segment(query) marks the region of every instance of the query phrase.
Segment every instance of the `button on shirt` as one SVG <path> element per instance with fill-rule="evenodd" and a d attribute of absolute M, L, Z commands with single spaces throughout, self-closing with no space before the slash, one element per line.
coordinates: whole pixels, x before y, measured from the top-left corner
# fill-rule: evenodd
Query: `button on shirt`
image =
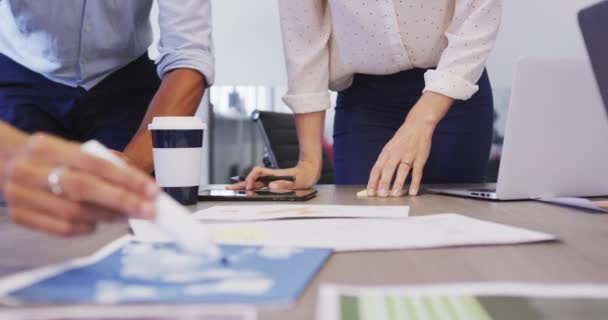
<path fill-rule="evenodd" d="M 88 90 L 112 73 L 125 66 L 147 52 L 153 38 L 150 22 L 151 0 L 127 1 L 123 0 L 0 0 L 0 52 L 20 64 L 56 82 L 73 87 L 80 86 Z M 157 70 L 160 77 L 172 69 L 185 68 L 197 70 L 205 76 L 208 86 L 214 80 L 214 64 L 211 28 L 211 9 L 210 0 L 159 0 L 160 54 L 157 60 Z"/>
<path fill-rule="evenodd" d="M 499 27 L 501 14 L 501 0 L 291 0 L 279 0 L 284 45 L 288 77 L 288 92 L 283 100 L 296 113 L 321 111 L 330 107 L 328 88 L 339 91 L 350 87 L 355 73 L 381 75 L 394 73 L 415 68 L 433 69 L 425 72 L 426 91 L 432 91 L 460 100 L 468 100 L 478 89 L 477 82 L 480 78 L 489 55 L 494 46 Z"/>

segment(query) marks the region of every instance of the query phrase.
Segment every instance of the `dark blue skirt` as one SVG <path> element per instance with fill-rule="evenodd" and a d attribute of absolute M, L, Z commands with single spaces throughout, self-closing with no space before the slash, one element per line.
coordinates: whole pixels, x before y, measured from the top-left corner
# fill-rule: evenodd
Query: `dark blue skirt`
<path fill-rule="evenodd" d="M 414 69 L 391 75 L 356 75 L 352 86 L 338 94 L 334 127 L 334 159 L 336 184 L 367 184 L 370 172 L 382 149 L 404 122 L 409 111 L 420 98 L 425 85 L 424 76 L 426 70 Z M 493 95 L 488 75 L 485 70 L 479 82 L 479 91 L 469 100 L 456 102 L 437 126 L 432 141 L 431 153 L 424 170 L 422 183 L 484 183 L 491 145 L 493 129 Z"/>

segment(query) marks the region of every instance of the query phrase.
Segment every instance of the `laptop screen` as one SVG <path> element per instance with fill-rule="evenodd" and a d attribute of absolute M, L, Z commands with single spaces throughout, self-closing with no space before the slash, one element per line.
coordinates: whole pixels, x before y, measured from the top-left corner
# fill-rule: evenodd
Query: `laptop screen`
<path fill-rule="evenodd" d="M 608 0 L 606 0 L 594 5 L 579 12 L 579 22 L 591 61 L 596 78 L 605 106 L 608 112 L 608 24 Z"/>

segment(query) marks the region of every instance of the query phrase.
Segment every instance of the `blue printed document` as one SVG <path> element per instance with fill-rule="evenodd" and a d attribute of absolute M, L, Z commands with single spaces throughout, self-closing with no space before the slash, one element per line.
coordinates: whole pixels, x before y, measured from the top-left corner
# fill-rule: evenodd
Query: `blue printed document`
<path fill-rule="evenodd" d="M 225 245 L 221 247 L 228 262 L 210 261 L 202 257 L 184 252 L 173 243 L 144 243 L 135 241 L 129 236 L 116 241 L 89 257 L 21 273 L 0 280 L 0 295 L 7 301 L 22 303 L 97 304 L 170 303 L 257 304 L 293 304 L 300 294 L 331 254 L 331 249 L 302 249 L 285 247 Z"/>

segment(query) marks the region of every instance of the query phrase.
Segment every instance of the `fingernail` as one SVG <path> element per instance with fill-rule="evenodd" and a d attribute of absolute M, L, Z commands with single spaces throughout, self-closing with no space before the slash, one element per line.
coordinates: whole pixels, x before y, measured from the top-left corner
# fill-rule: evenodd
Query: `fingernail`
<path fill-rule="evenodd" d="M 400 197 L 401 195 L 401 190 L 396 189 L 392 191 L 392 196 L 395 197 Z"/>
<path fill-rule="evenodd" d="M 156 184 L 152 183 L 150 183 L 146 185 L 145 192 L 147 196 L 151 198 L 155 197 L 158 193 L 159 192 L 159 188 Z"/>
<path fill-rule="evenodd" d="M 383 197 L 387 197 L 388 195 L 388 191 L 385 189 L 379 189 L 378 192 L 378 196 Z"/>
<path fill-rule="evenodd" d="M 374 189 L 367 189 L 367 193 L 369 197 L 373 197 L 376 196 L 376 193 Z"/>
<path fill-rule="evenodd" d="M 152 203 L 147 203 L 147 202 L 140 205 L 140 209 L 139 212 L 142 218 L 147 219 L 152 219 L 154 216 L 154 207 Z"/>
<path fill-rule="evenodd" d="M 418 190 L 415 188 L 411 188 L 409 191 L 409 195 L 414 196 L 416 196 L 418 194 Z"/>

